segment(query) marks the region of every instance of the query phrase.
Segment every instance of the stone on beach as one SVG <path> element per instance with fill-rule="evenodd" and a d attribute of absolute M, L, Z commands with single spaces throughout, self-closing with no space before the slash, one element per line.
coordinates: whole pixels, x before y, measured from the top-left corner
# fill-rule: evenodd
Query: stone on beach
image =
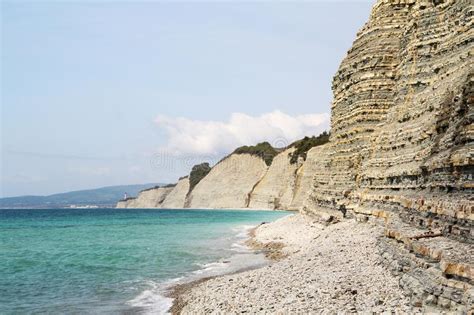
<path fill-rule="evenodd" d="M 399 287 L 397 278 L 391 275 L 389 271 L 381 265 L 377 247 L 377 237 L 383 235 L 383 229 L 376 225 L 358 223 L 352 220 L 341 222 L 327 227 L 313 222 L 306 216 L 298 214 L 280 219 L 272 223 L 261 225 L 255 232 L 255 240 L 261 243 L 279 241 L 285 245 L 281 250 L 287 257 L 263 268 L 215 278 L 199 283 L 181 294 L 178 298 L 182 314 L 211 313 L 296 313 L 323 312 L 380 312 L 384 311 L 411 312 L 415 311 Z"/>

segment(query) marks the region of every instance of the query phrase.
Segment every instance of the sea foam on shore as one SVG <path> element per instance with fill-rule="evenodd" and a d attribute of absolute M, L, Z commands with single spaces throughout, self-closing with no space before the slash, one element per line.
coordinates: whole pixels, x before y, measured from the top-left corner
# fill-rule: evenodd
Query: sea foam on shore
<path fill-rule="evenodd" d="M 200 268 L 191 272 L 184 276 L 172 279 L 163 283 L 149 282 L 149 288 L 140 293 L 138 296 L 128 302 L 132 308 L 146 314 L 164 314 L 168 313 L 173 304 L 173 298 L 168 295 L 176 286 L 181 287 L 194 284 L 204 279 L 208 279 L 213 277 L 236 273 L 241 271 L 255 269 L 267 265 L 269 262 L 264 253 L 253 249 L 246 245 L 249 232 L 257 226 L 251 225 L 241 225 L 231 229 L 235 233 L 231 247 L 232 255 L 213 262 L 202 264 L 197 264 Z"/>

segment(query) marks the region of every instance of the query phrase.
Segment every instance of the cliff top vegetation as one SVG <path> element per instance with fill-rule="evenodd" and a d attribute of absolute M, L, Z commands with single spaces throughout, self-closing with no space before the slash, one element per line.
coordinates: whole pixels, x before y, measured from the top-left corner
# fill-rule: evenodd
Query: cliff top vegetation
<path fill-rule="evenodd" d="M 302 139 L 295 142 L 290 145 L 290 147 L 295 147 L 295 151 L 292 153 L 290 153 L 290 163 L 293 164 L 297 163 L 299 157 L 302 157 L 305 161 L 307 156 L 307 152 L 312 148 L 316 146 L 322 145 L 328 142 L 330 134 L 325 131 L 317 136 L 307 137 L 307 136 Z"/>
<path fill-rule="evenodd" d="M 210 163 L 200 163 L 202 164 L 195 165 L 192 169 L 189 176 L 189 181 L 190 185 L 188 194 L 189 193 L 190 193 L 197 184 L 210 172 L 211 168 L 209 164 Z"/>
<path fill-rule="evenodd" d="M 274 148 L 267 142 L 263 142 L 253 146 L 243 146 L 236 149 L 233 153 L 234 154 L 249 154 L 261 157 L 269 167 L 271 165 L 274 158 L 279 152 Z"/>
<path fill-rule="evenodd" d="M 173 184 L 159 185 L 154 186 L 146 189 L 141 190 L 140 193 L 143 192 L 144 192 L 156 189 L 165 188 L 172 188 L 176 186 L 176 185 L 174 182 Z"/>

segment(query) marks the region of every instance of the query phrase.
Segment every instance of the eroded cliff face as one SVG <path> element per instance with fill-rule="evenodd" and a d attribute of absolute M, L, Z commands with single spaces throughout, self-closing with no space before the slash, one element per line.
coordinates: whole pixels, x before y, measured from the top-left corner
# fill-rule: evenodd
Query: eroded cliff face
<path fill-rule="evenodd" d="M 314 175 L 316 184 L 312 194 L 314 208 L 332 208 L 332 202 L 348 198 L 358 207 L 370 208 L 379 200 L 381 204 L 394 203 L 402 207 L 458 219 L 474 219 L 472 211 L 473 132 L 472 121 L 474 113 L 472 107 L 473 43 L 472 16 L 473 8 L 469 1 L 379 1 L 374 7 L 370 20 L 358 34 L 353 46 L 342 63 L 333 81 L 334 99 L 332 107 L 332 131 L 326 157 L 319 157 L 327 162 L 323 172 Z M 460 234 L 470 237 L 468 229 L 458 226 Z"/>
<path fill-rule="evenodd" d="M 315 169 L 313 186 L 304 210 L 311 214 L 342 216 L 337 210 L 344 203 L 361 221 L 371 216 L 385 219 L 388 242 L 383 254 L 391 268 L 402 277 L 401 285 L 410 292 L 414 304 L 464 311 L 473 306 L 474 260 L 474 200 L 473 187 L 474 156 L 473 61 L 473 6 L 471 1 L 378 1 L 374 7 L 369 21 L 359 33 L 333 80 L 332 128 L 330 142 L 319 155 L 320 165 Z"/>
<path fill-rule="evenodd" d="M 314 191 L 316 191 L 325 185 L 330 178 L 327 171 L 328 167 L 330 167 L 329 163 L 330 151 L 333 149 L 329 143 L 324 145 L 312 148 L 308 151 L 306 160 L 298 170 L 297 175 L 293 201 L 289 210 L 298 210 L 304 213 L 310 212 L 314 210 L 314 204 L 313 197 Z M 325 173 L 324 177 L 320 176 Z"/>
<path fill-rule="evenodd" d="M 176 185 L 166 197 L 162 203 L 161 208 L 171 209 L 175 209 L 184 208 L 185 203 L 187 195 L 189 191 L 190 184 L 188 176 L 184 178 L 180 179 Z"/>
<path fill-rule="evenodd" d="M 280 153 L 274 158 L 272 163 L 263 177 L 257 184 L 250 194 L 250 201 L 248 207 L 255 209 L 288 209 L 291 205 L 294 195 L 295 184 L 298 167 L 298 163 L 292 164 L 290 162 L 290 153 L 294 152 L 294 148 L 290 148 Z"/>
<path fill-rule="evenodd" d="M 223 160 L 213 167 L 209 174 L 201 180 L 188 196 L 187 207 L 192 208 L 247 208 L 250 201 L 250 195 L 254 188 L 264 176 L 267 170 L 267 166 L 262 158 L 246 154 L 233 154 Z"/>
<path fill-rule="evenodd" d="M 137 198 L 131 198 L 117 203 L 117 208 L 166 208 L 170 209 L 189 208 L 246 208 L 258 210 L 301 210 L 306 203 L 313 183 L 314 170 L 319 168 L 319 148 L 314 148 L 308 152 L 307 163 L 301 159 L 298 163 L 290 164 L 290 154 L 296 150 L 292 147 L 278 154 L 273 160 L 271 165 L 267 166 L 261 157 L 247 154 L 233 154 L 213 167 L 210 173 L 204 177 L 194 189 L 190 191 L 190 182 L 188 177 L 182 179 L 172 188 L 162 188 L 141 192 Z"/>
<path fill-rule="evenodd" d="M 159 188 L 154 188 L 142 191 L 139 194 L 136 198 L 130 198 L 126 200 L 118 202 L 116 207 L 119 208 L 161 208 L 162 204 L 167 196 L 175 187 L 161 187 Z"/>

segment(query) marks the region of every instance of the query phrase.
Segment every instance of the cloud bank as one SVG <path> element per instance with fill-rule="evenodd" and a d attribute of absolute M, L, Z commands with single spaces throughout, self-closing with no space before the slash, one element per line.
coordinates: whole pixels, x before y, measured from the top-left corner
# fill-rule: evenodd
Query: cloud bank
<path fill-rule="evenodd" d="M 329 129 L 329 121 L 330 117 L 328 113 L 292 116 L 277 110 L 256 117 L 241 113 L 233 113 L 228 122 L 195 120 L 181 117 L 170 117 L 160 114 L 155 120 L 157 126 L 164 129 L 168 135 L 167 144 L 160 149 L 174 155 L 216 155 L 230 153 L 236 148 L 243 145 L 252 145 L 266 140 L 275 147 L 283 147 L 305 136 L 317 135 L 323 131 Z"/>

